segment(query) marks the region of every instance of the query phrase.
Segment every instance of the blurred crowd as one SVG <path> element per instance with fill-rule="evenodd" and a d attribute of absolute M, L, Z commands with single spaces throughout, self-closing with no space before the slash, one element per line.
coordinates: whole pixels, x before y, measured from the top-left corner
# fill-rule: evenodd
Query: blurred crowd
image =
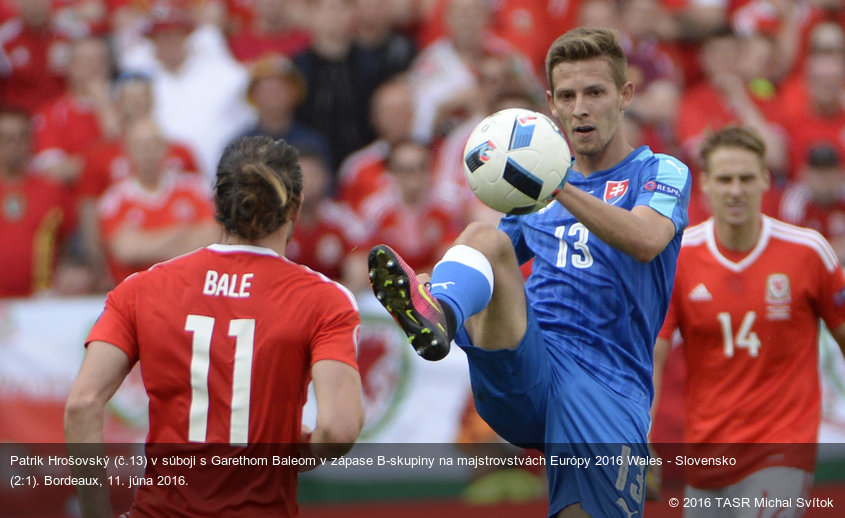
<path fill-rule="evenodd" d="M 220 239 L 210 198 L 216 162 L 226 145 L 243 134 L 284 138 L 299 149 L 305 182 L 304 204 L 286 255 L 358 290 L 366 287 L 366 252 L 374 242 L 389 243 L 417 269 L 426 271 L 468 221 L 499 217 L 474 199 L 463 177 L 463 147 L 470 132 L 483 117 L 505 107 L 524 107 L 546 112 L 544 53 L 556 36 L 577 25 L 612 27 L 619 32 L 629 58 L 629 75 L 638 92 L 626 118 L 630 142 L 679 157 L 697 171 L 697 147 L 707 133 L 735 122 L 756 129 L 768 145 L 767 161 L 774 180 L 765 202 L 765 213 L 821 231 L 845 258 L 845 4 L 835 0 L 0 0 L 0 297 L 102 293 L 133 272 Z M 706 218 L 709 210 L 694 189 L 690 210 L 692 224 Z"/>

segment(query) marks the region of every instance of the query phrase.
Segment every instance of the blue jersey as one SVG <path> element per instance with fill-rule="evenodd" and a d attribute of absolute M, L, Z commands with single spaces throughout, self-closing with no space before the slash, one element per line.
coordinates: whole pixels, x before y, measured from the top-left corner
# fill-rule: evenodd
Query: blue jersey
<path fill-rule="evenodd" d="M 526 283 L 527 302 L 534 310 L 551 354 L 575 361 L 616 392 L 649 404 L 653 396 L 652 376 L 654 343 L 668 307 L 683 230 L 688 223 L 687 214 L 691 182 L 688 168 L 674 157 L 653 153 L 647 146 L 635 150 L 613 168 L 585 177 L 574 169 L 569 173 L 569 183 L 613 205 L 629 210 L 638 205 L 648 206 L 671 220 L 677 230 L 674 238 L 654 260 L 644 264 L 599 240 L 563 206 L 555 201 L 539 212 L 521 216 L 507 216 L 500 221 L 500 228 L 509 235 L 521 264 L 534 257 L 532 273 Z"/>

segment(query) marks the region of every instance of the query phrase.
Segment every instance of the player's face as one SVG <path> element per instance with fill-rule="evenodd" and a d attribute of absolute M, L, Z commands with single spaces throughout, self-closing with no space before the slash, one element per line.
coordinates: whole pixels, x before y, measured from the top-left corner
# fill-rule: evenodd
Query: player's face
<path fill-rule="evenodd" d="M 587 60 L 560 63 L 552 69 L 551 77 L 553 90 L 547 94 L 551 110 L 560 122 L 576 155 L 599 156 L 605 151 L 612 140 L 622 138 L 620 132 L 624 111 L 630 103 L 633 93 L 633 85 L 629 83 L 624 84 L 621 89 L 617 87 L 613 79 L 609 64 L 601 57 Z"/>
<path fill-rule="evenodd" d="M 761 210 L 762 196 L 769 186 L 769 174 L 754 152 L 744 149 L 735 147 L 720 147 L 712 151 L 707 162 L 707 170 L 702 177 L 702 190 L 709 197 L 713 214 L 716 221 L 739 227 L 745 225 L 756 224 Z"/>

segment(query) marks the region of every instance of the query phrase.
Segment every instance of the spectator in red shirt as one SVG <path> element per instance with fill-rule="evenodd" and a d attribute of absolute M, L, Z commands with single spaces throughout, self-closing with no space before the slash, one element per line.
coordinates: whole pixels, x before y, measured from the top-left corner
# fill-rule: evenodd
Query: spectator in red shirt
<path fill-rule="evenodd" d="M 464 222 L 452 207 L 444 203 L 433 188 L 432 153 L 426 145 L 411 139 L 393 145 L 387 163 L 387 170 L 393 180 L 386 188 L 369 198 L 361 210 L 363 219 L 372 229 L 370 240 L 375 243 L 386 243 L 399 253 L 411 267 L 421 271 L 429 271 L 457 236 Z"/>
<path fill-rule="evenodd" d="M 281 54 L 290 57 L 307 48 L 309 41 L 309 36 L 307 31 L 298 26 L 297 14 L 292 11 L 300 6 L 287 0 L 253 0 L 254 15 L 250 24 L 234 32 L 229 39 L 229 45 L 235 58 L 243 62 L 250 62 L 265 57 L 269 54 Z"/>
<path fill-rule="evenodd" d="M 166 142 L 155 122 L 148 118 L 136 122 L 127 132 L 126 142 L 134 174 L 108 188 L 100 203 L 101 231 L 113 281 L 119 282 L 132 273 L 145 269 L 152 265 L 214 242 L 220 236 L 220 227 L 214 220 L 209 188 L 199 176 L 168 168 L 165 162 Z"/>
<path fill-rule="evenodd" d="M 38 168 L 57 180 L 73 186 L 77 184 L 84 166 L 84 152 L 95 142 L 105 136 L 116 136 L 120 130 L 110 95 L 111 62 L 108 46 L 103 38 L 87 37 L 73 42 L 68 69 L 68 90 L 35 116 L 35 137 Z"/>
<path fill-rule="evenodd" d="M 151 80 L 147 76 L 127 75 L 118 79 L 114 93 L 116 114 L 120 124 L 121 134 L 118 138 L 102 138 L 91 144 L 85 153 L 84 167 L 77 190 L 80 235 L 85 263 L 97 282 L 93 289 L 98 292 L 111 288 L 111 280 L 103 274 L 106 265 L 99 230 L 99 221 L 97 206 L 100 196 L 113 184 L 132 175 L 132 162 L 129 156 L 125 139 L 125 131 L 137 121 L 152 116 L 154 103 Z M 199 174 L 199 167 L 192 151 L 184 144 L 167 140 L 163 168 Z"/>
<path fill-rule="evenodd" d="M 56 264 L 64 241 L 73 225 L 73 213 L 66 187 L 32 170 L 31 153 L 31 125 L 29 116 L 25 112 L 13 110 L 0 111 L 0 233 L 3 237 L 3 252 L 0 256 L 0 297 L 24 297 L 50 289 L 53 285 Z"/>
<path fill-rule="evenodd" d="M 845 53 L 837 52 L 817 52 L 812 54 L 805 60 L 802 90 L 793 90 L 783 104 L 781 122 L 788 132 L 792 172 L 799 173 L 803 157 L 806 157 L 812 144 L 821 140 L 827 140 L 836 146 L 840 155 L 845 155 Z"/>
<path fill-rule="evenodd" d="M 33 113 L 61 95 L 65 85 L 63 77 L 67 66 L 68 42 L 70 35 L 54 26 L 52 22 L 51 0 L 15 0 L 18 14 L 0 26 L 0 98 L 5 106 L 21 108 Z"/>
<path fill-rule="evenodd" d="M 154 103 L 151 80 L 146 76 L 129 74 L 119 78 L 114 89 L 114 106 L 121 133 L 115 138 L 103 138 L 93 143 L 85 153 L 84 168 L 78 187 L 79 197 L 99 197 L 111 184 L 128 176 L 130 172 L 129 161 L 123 139 L 126 129 L 138 120 L 153 116 Z M 199 173 L 199 167 L 192 151 L 187 146 L 175 141 L 168 140 L 166 158 L 168 165 L 189 173 Z"/>
<path fill-rule="evenodd" d="M 827 238 L 842 263 L 845 263 L 845 172 L 840 153 L 836 147 L 829 143 L 816 143 L 809 151 L 802 166 L 800 180 L 786 189 L 782 198 L 780 208 L 780 218 L 789 223 L 814 229 Z"/>
<path fill-rule="evenodd" d="M 727 31 L 710 38 L 703 43 L 700 52 L 701 64 L 705 74 L 705 79 L 685 90 L 682 96 L 677 124 L 677 134 L 689 160 L 693 161 L 697 157 L 699 145 L 707 135 L 729 125 L 735 124 L 753 128 L 765 141 L 767 166 L 776 175 L 783 174 L 786 168 L 785 141 L 783 133 L 772 121 L 774 114 L 765 110 L 777 106 L 771 100 L 756 95 L 749 87 L 752 77 L 748 76 L 749 70 L 739 67 L 745 59 L 742 52 L 753 50 Z"/>
<path fill-rule="evenodd" d="M 577 19 L 585 0 L 500 0 L 495 2 L 488 2 L 488 9 L 492 10 L 492 27 L 496 34 L 506 40 L 526 54 L 538 75 L 544 75 L 544 61 L 548 47 L 556 38 L 568 30 L 578 25 Z M 450 0 L 434 0 L 425 2 L 414 2 L 417 7 L 418 29 L 415 33 L 418 46 L 422 48 L 433 42 L 444 35 L 446 30 L 445 18 Z"/>
<path fill-rule="evenodd" d="M 346 264 L 347 257 L 362 245 L 366 235 L 366 230 L 353 211 L 347 205 L 334 201 L 330 196 L 331 175 L 325 156 L 318 149 L 300 148 L 299 162 L 303 176 L 303 197 L 298 218 L 286 250 L 286 257 L 295 262 L 309 267 L 336 281 L 340 281 L 354 292 L 367 288 L 366 274 L 352 275 Z"/>

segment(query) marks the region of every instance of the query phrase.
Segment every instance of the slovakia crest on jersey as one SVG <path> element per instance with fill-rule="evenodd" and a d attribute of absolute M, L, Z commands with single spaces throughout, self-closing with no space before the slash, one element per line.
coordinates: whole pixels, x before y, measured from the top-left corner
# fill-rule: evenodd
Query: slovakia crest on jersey
<path fill-rule="evenodd" d="M 627 193 L 629 185 L 629 179 L 618 181 L 608 181 L 606 184 L 603 198 L 606 203 L 615 204 Z"/>

